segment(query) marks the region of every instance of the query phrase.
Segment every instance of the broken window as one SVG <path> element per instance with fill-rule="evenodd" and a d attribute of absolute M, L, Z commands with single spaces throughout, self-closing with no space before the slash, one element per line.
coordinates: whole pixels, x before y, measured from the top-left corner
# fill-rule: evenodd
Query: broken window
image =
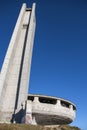
<path fill-rule="evenodd" d="M 58 102 L 56 101 L 58 100 L 49 98 L 43 97 L 39 97 L 39 101 L 42 103 L 52 104 L 56 104 Z"/>
<path fill-rule="evenodd" d="M 73 110 L 76 110 L 76 108 L 77 107 L 73 106 Z"/>
<path fill-rule="evenodd" d="M 68 102 L 62 101 L 61 100 L 61 104 L 64 108 L 65 107 L 69 108 L 70 104 Z"/>
<path fill-rule="evenodd" d="M 34 101 L 34 96 L 28 96 L 28 100 Z"/>

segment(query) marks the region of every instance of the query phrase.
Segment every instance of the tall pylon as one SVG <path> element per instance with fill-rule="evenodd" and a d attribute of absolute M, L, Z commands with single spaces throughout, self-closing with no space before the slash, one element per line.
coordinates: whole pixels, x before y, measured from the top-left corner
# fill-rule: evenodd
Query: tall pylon
<path fill-rule="evenodd" d="M 31 63 L 33 46 L 35 30 L 36 23 L 35 16 L 35 4 L 34 2 L 32 8 L 27 8 L 25 2 L 22 6 L 17 22 L 15 27 L 13 33 L 4 61 L 1 71 L 0 76 L 0 122 L 4 122 L 7 123 L 11 121 L 15 121 L 19 123 L 21 121 L 21 117 L 23 113 L 22 110 L 23 104 L 27 99 L 28 90 L 30 74 Z"/>

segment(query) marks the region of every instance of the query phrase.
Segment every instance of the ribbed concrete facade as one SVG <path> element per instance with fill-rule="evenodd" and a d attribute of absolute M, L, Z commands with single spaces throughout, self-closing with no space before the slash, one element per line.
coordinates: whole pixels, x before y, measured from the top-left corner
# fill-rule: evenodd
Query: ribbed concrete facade
<path fill-rule="evenodd" d="M 16 122 L 20 123 L 21 119 L 21 117 L 24 111 L 22 107 L 22 103 L 26 101 L 27 99 L 28 87 L 29 83 L 30 71 L 31 61 L 33 45 L 35 29 L 36 22 L 35 21 L 35 4 L 33 4 L 32 8 L 28 8 L 27 9 L 26 4 L 23 4 L 15 27 L 6 55 L 2 68 L 0 76 L 0 122 L 12 122 L 16 121 Z"/>

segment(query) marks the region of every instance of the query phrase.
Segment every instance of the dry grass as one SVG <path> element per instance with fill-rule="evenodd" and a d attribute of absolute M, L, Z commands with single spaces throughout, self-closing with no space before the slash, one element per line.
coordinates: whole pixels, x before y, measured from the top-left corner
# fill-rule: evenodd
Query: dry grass
<path fill-rule="evenodd" d="M 32 125 L 20 124 L 0 124 L 0 130 L 81 130 L 77 127 L 73 127 L 66 125 L 61 125 L 57 127 L 51 128 L 51 127 L 37 126 Z"/>

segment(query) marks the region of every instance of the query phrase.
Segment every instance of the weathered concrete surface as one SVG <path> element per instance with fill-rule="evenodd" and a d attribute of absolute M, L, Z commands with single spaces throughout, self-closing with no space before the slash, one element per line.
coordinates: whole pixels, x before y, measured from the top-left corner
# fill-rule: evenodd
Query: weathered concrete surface
<path fill-rule="evenodd" d="M 31 9 L 26 8 L 26 4 L 23 4 L 22 8 L 19 15 L 11 40 L 5 57 L 1 72 L 0 77 L 0 122 L 10 122 L 11 120 L 11 119 L 14 120 L 16 119 L 16 115 L 20 117 L 22 115 L 22 111 L 25 112 L 22 109 L 21 103 L 28 99 L 27 98 L 28 89 L 30 73 L 31 61 L 32 54 L 33 44 L 35 29 L 35 5 L 34 3 Z M 13 115 L 13 119 L 12 119 L 12 115 Z"/>
<path fill-rule="evenodd" d="M 37 125 L 35 124 L 44 125 L 53 125 L 68 124 L 72 122 L 75 118 L 76 114 L 76 109 L 75 105 L 71 102 L 70 101 L 59 98 L 47 96 L 35 95 L 29 95 L 28 98 L 27 103 L 26 116 L 28 116 L 29 117 L 27 123 L 30 121 L 31 121 L 31 124 Z"/>

